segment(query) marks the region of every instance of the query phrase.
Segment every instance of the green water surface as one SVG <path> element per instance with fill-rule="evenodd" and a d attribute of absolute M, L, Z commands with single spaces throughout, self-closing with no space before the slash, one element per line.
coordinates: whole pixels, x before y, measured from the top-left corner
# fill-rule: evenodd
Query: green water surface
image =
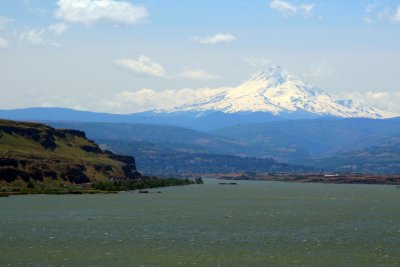
<path fill-rule="evenodd" d="M 106 195 L 34 195 L 0 198 L 0 266 L 400 266 L 400 189 L 393 186 L 304 184 L 257 181 L 239 181 L 237 185 L 220 185 L 214 180 L 206 180 L 205 184 L 160 189 L 162 194 L 140 194 L 130 192 Z"/>

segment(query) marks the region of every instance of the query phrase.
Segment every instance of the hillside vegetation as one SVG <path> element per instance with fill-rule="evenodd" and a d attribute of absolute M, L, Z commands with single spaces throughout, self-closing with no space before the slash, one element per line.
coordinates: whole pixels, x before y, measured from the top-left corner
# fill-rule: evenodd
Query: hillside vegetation
<path fill-rule="evenodd" d="M 326 170 L 333 170 L 337 172 L 350 172 L 375 173 L 396 174 L 400 174 L 400 143 L 388 143 L 382 145 L 370 147 L 364 149 L 338 154 L 334 156 L 315 160 L 313 165 Z"/>
<path fill-rule="evenodd" d="M 56 184 L 61 182 L 65 184 L 81 184 L 96 181 L 107 181 L 111 179 L 115 180 L 134 179 L 140 178 L 140 174 L 136 170 L 135 162 L 133 157 L 129 157 L 116 155 L 110 152 L 103 152 L 96 143 L 86 138 L 85 133 L 75 130 L 58 130 L 42 124 L 17 122 L 0 120 L 0 181 L 8 183 L 27 183 L 35 181 L 50 184 Z"/>
<path fill-rule="evenodd" d="M 171 149 L 187 152 L 206 153 L 233 154 L 239 154 L 250 153 L 248 146 L 242 142 L 212 134 L 180 127 L 172 126 L 145 124 L 109 123 L 96 123 L 74 122 L 47 122 L 52 126 L 58 128 L 64 128 L 75 129 L 83 131 L 87 134 L 89 138 L 96 140 L 103 140 L 122 141 L 126 142 L 131 141 L 143 141 L 151 143 L 158 144 Z"/>
<path fill-rule="evenodd" d="M 311 168 L 280 163 L 270 158 L 258 158 L 238 156 L 226 154 L 216 154 L 196 153 L 174 150 L 161 145 L 140 141 L 126 141 L 98 140 L 98 143 L 117 153 L 121 153 L 131 155 L 140 155 L 137 161 L 138 167 L 144 174 L 184 176 L 196 174 L 205 174 L 237 172 L 298 172 L 311 171 Z"/>
<path fill-rule="evenodd" d="M 267 168 L 279 169 L 279 162 L 287 163 L 282 171 L 296 172 L 301 170 L 298 166 L 308 166 L 301 169 L 308 171 L 342 171 L 390 173 L 399 172 L 400 158 L 396 153 L 400 139 L 400 119 L 379 120 L 367 119 L 316 119 L 311 120 L 284 121 L 259 124 L 243 124 L 232 127 L 222 128 L 211 133 L 207 133 L 171 126 L 136 124 L 91 123 L 51 122 L 52 126 L 73 128 L 86 131 L 89 137 L 103 144 L 109 145 L 109 149 L 123 154 L 134 155 L 138 158 L 138 165 L 147 173 L 185 173 L 190 172 L 209 173 L 255 171 L 271 171 Z M 382 160 L 386 149 L 392 157 Z M 367 150 L 368 157 L 363 157 L 362 150 Z"/>
<path fill-rule="evenodd" d="M 249 147 L 258 147 L 258 152 L 254 150 L 255 156 L 270 157 L 281 161 L 300 164 L 308 164 L 310 160 L 317 158 L 328 157 L 346 152 L 358 150 L 373 146 L 377 146 L 388 143 L 400 142 L 400 119 L 375 120 L 371 119 L 333 119 L 329 120 L 315 119 L 313 120 L 303 120 L 275 122 L 260 124 L 247 124 L 224 128 L 214 131 L 214 134 L 235 140 L 239 142 L 245 142 Z"/>
<path fill-rule="evenodd" d="M 169 185 L 169 182 L 158 183 L 156 178 L 144 177 L 136 170 L 135 159 L 130 156 L 117 155 L 109 151 L 104 151 L 93 141 L 86 138 L 85 133 L 77 130 L 57 129 L 41 124 L 0 120 L 0 186 L 3 191 L 17 191 L 26 190 L 37 193 L 38 189 L 59 191 L 64 187 L 67 191 L 77 185 L 83 185 L 88 186 L 90 190 L 106 188 L 111 190 L 142 188 L 147 186 Z"/>

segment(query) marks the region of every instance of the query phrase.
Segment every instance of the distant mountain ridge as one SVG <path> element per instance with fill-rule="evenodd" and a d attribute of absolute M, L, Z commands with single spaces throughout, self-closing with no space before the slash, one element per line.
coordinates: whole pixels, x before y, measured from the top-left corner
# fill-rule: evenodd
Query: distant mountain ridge
<path fill-rule="evenodd" d="M 356 100 L 338 100 L 321 90 L 305 82 L 278 66 L 274 66 L 263 72 L 259 73 L 249 80 L 238 86 L 218 93 L 210 98 L 201 99 L 167 110 L 153 110 L 129 114 L 114 114 L 75 110 L 64 108 L 31 108 L 8 110 L 0 110 L 0 118 L 15 120 L 40 121 L 59 121 L 121 123 L 139 123 L 178 126 L 203 131 L 211 131 L 219 128 L 252 123 L 264 123 L 274 121 L 279 121 L 305 119 L 331 119 L 354 118 L 386 119 L 400 116 L 399 114 L 382 110 L 378 108 L 366 105 Z"/>
<path fill-rule="evenodd" d="M 381 145 L 368 147 L 360 150 L 352 151 L 338 154 L 334 156 L 320 159 L 313 161 L 312 165 L 317 166 L 322 169 L 329 170 L 333 170 L 339 172 L 354 172 L 383 173 L 396 174 L 400 173 L 400 143 L 397 139 L 397 142 L 386 143 Z"/>
<path fill-rule="evenodd" d="M 103 144 L 110 145 L 116 152 L 136 156 L 141 167 L 148 172 L 150 166 L 157 162 L 159 174 L 166 169 L 179 172 L 202 166 L 209 171 L 224 168 L 238 168 L 239 164 L 247 162 L 249 169 L 253 168 L 260 170 L 258 159 L 262 159 L 264 166 L 268 168 L 268 160 L 273 159 L 280 163 L 284 162 L 288 163 L 287 168 L 293 170 L 295 166 L 309 166 L 316 169 L 320 167 L 329 171 L 337 169 L 336 158 L 343 158 L 342 155 L 350 154 L 349 159 L 353 151 L 368 149 L 375 146 L 400 143 L 400 118 L 382 120 L 357 118 L 347 119 L 326 120 L 320 119 L 308 120 L 280 121 L 258 124 L 246 124 L 220 129 L 210 133 L 204 133 L 179 127 L 139 124 L 87 123 L 49 122 L 55 128 L 70 128 L 85 131 L 89 137 Z M 390 165 L 386 164 L 377 170 L 381 172 L 390 173 Z M 370 170 L 358 164 L 353 170 Z M 393 156 L 392 163 L 400 165 L 400 159 Z M 232 160 L 227 164 L 216 167 L 216 163 L 221 163 L 225 160 Z M 370 158 L 375 157 L 372 152 Z M 236 156 L 229 159 L 229 155 Z"/>
<path fill-rule="evenodd" d="M 234 125 L 248 123 L 258 123 L 288 119 L 283 115 L 279 117 L 264 112 L 244 113 L 236 113 L 228 114 L 221 112 L 214 111 L 208 112 L 170 112 L 162 113 L 153 111 L 130 114 L 119 114 L 101 113 L 86 111 L 75 110 L 66 108 L 50 107 L 35 107 L 31 108 L 27 108 L 8 110 L 0 110 L 0 118 L 4 119 L 24 121 L 52 121 L 75 122 L 112 123 L 138 123 L 174 126 L 183 127 L 203 131 L 207 131 Z M 306 118 L 314 118 L 317 116 L 311 116 L 307 114 Z M 297 118 L 302 118 L 305 116 L 301 116 Z"/>
<path fill-rule="evenodd" d="M 372 146 L 378 146 L 387 143 L 400 142 L 400 118 L 386 119 L 382 120 L 359 118 L 348 118 L 350 119 L 324 120 L 306 120 L 284 121 L 254 124 L 246 124 L 217 129 L 211 133 L 240 142 L 246 142 L 249 146 L 258 148 L 259 154 L 256 156 L 271 157 L 280 161 L 286 161 L 298 164 L 306 164 L 310 159 L 331 156 L 338 153 L 363 149 Z"/>
<path fill-rule="evenodd" d="M 246 124 L 220 129 L 210 133 L 205 133 L 178 127 L 157 125 L 134 124 L 64 122 L 46 122 L 56 128 L 65 128 L 85 131 L 89 138 L 108 146 L 105 147 L 117 152 L 137 157 L 140 167 L 148 174 L 179 174 L 188 173 L 192 170 L 201 173 L 257 170 L 270 171 L 300 171 L 309 168 L 316 170 L 339 171 L 358 171 L 362 172 L 371 171 L 382 173 L 395 173 L 400 171 L 400 162 L 398 149 L 400 142 L 400 118 L 380 120 L 355 118 L 351 119 L 321 120 L 323 119 L 286 121 L 279 121 L 260 124 Z M 43 144 L 47 144 L 47 139 L 43 139 Z M 302 168 L 297 166 L 307 166 Z"/>
<path fill-rule="evenodd" d="M 246 172 L 310 172 L 314 170 L 313 168 L 286 164 L 278 162 L 272 159 L 237 156 L 228 154 L 200 153 L 189 152 L 170 148 L 157 144 L 141 141 L 97 140 L 101 145 L 114 152 L 129 155 L 133 155 L 137 156 L 137 165 L 141 172 L 146 175 L 181 176 L 207 174 Z"/>

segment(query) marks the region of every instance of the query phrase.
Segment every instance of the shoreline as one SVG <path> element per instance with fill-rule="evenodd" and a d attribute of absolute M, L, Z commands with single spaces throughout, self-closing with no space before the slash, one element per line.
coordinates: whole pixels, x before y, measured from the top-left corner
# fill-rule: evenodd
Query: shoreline
<path fill-rule="evenodd" d="M 303 183 L 313 183 L 336 184 L 356 184 L 389 185 L 400 186 L 400 174 L 395 174 L 391 175 L 375 174 L 345 173 L 347 174 L 314 174 L 278 173 L 228 173 L 226 174 L 219 174 L 207 176 L 203 176 L 204 178 L 208 177 L 223 180 L 245 180 L 268 181 Z"/>
<path fill-rule="evenodd" d="M 202 179 L 188 179 L 168 178 L 162 179 L 153 177 L 149 179 L 145 179 L 138 181 L 131 180 L 117 181 L 101 181 L 88 184 L 77 184 L 55 187 L 51 187 L 38 183 L 30 183 L 32 186 L 21 187 L 14 187 L 11 191 L 10 188 L 0 188 L 0 197 L 5 197 L 21 195 L 33 195 L 37 194 L 50 195 L 70 195 L 93 194 L 113 194 L 126 191 L 138 191 L 138 193 L 148 193 L 148 189 L 152 189 L 175 186 L 181 186 L 199 184 L 203 184 Z"/>

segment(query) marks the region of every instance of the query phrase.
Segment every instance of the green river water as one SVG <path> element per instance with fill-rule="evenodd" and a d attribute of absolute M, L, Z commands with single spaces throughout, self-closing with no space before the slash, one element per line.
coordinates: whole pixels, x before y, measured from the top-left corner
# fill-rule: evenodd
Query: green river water
<path fill-rule="evenodd" d="M 0 198 L 0 266 L 400 266 L 400 189 L 393 186 L 304 184 L 256 181 L 238 181 L 238 185 L 220 185 L 214 180 L 206 180 L 204 185 L 195 185 L 160 189 L 162 194 L 141 194 L 129 192 L 105 195 L 34 195 Z"/>

